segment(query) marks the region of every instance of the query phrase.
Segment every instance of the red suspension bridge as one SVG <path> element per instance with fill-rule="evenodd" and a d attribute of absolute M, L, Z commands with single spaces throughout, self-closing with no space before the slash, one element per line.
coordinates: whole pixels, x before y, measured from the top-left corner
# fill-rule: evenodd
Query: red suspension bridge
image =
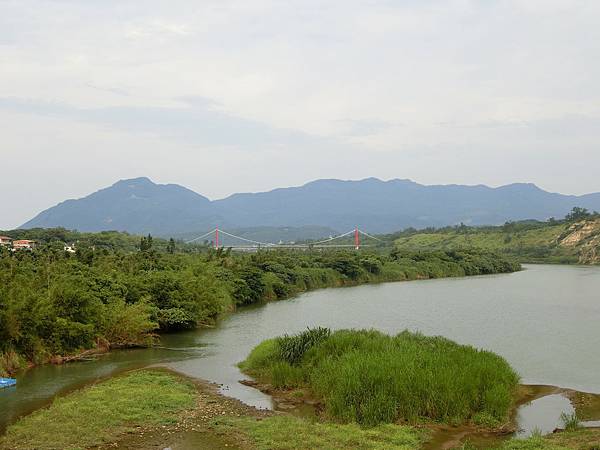
<path fill-rule="evenodd" d="M 185 242 L 188 244 L 203 240 L 207 242 L 209 238 L 212 238 L 212 244 L 215 249 L 224 247 L 241 250 L 248 249 L 298 249 L 321 248 L 354 248 L 358 250 L 363 246 L 369 246 L 372 244 L 362 244 L 361 237 L 378 242 L 384 242 L 384 241 L 361 230 L 357 227 L 349 231 L 320 241 L 303 243 L 299 244 L 295 243 L 281 243 L 263 242 L 236 235 L 216 227 L 212 230 Z M 223 245 L 221 239 L 222 235 L 237 243 L 234 245 Z M 343 243 L 337 240 L 344 239 L 347 241 L 351 236 L 353 239 L 353 243 Z"/>

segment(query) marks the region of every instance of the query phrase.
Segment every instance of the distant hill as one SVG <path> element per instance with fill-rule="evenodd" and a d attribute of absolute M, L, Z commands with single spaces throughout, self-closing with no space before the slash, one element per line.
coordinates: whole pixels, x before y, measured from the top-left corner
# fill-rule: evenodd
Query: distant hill
<path fill-rule="evenodd" d="M 181 186 L 173 184 L 159 185 L 146 178 L 122 180 L 109 187 L 77 200 L 67 200 L 42 212 L 34 218 L 23 225 L 22 228 L 47 228 L 60 227 L 89 232 L 112 230 L 143 234 L 149 233 L 162 234 L 183 233 L 191 230 L 208 229 L 221 220 L 215 213 L 211 203 L 207 198 Z"/>
<path fill-rule="evenodd" d="M 484 186 L 444 185 L 422 185 L 409 180 L 394 179 L 387 181 L 372 178 L 356 181 L 347 181 L 328 179 L 313 181 L 302 186 L 276 189 L 268 192 L 235 194 L 224 199 L 214 201 L 176 184 L 159 185 L 144 177 L 121 181 L 81 199 L 65 201 L 44 211 L 23 225 L 23 228 L 44 227 L 62 227 L 84 231 L 114 230 L 140 234 L 150 233 L 164 236 L 185 234 L 197 231 L 207 231 L 217 225 L 227 229 L 261 227 L 296 227 L 319 226 L 342 232 L 349 230 L 358 225 L 364 230 L 373 233 L 385 233 L 409 227 L 422 228 L 432 226 L 437 227 L 462 223 L 470 225 L 500 224 L 506 221 L 528 219 L 544 220 L 550 217 L 562 217 L 576 205 L 593 210 L 600 210 L 600 193 L 577 196 L 549 193 L 532 184 L 513 184 L 496 188 Z"/>

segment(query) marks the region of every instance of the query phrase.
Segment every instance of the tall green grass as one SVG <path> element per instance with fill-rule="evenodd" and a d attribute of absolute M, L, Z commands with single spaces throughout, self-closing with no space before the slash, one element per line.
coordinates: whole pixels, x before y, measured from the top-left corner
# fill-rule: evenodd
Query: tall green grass
<path fill-rule="evenodd" d="M 560 418 L 566 431 L 576 431 L 581 428 L 581 424 L 576 412 L 569 414 L 562 412 Z"/>
<path fill-rule="evenodd" d="M 299 363 L 307 351 L 327 339 L 332 332 L 327 328 L 318 327 L 313 329 L 308 328 L 306 331 L 295 335 L 284 335 L 283 337 L 277 338 L 277 344 L 279 351 L 279 358 L 288 363 L 293 365 Z"/>
<path fill-rule="evenodd" d="M 384 425 L 367 429 L 354 424 L 343 425 L 311 421 L 295 417 L 285 416 L 274 416 L 258 420 L 249 417 L 235 418 L 226 417 L 215 420 L 214 425 L 218 432 L 242 434 L 246 442 L 250 441 L 257 450 L 312 450 L 316 449 L 339 450 L 415 450 L 420 449 L 428 434 L 423 430 L 408 426 Z"/>
<path fill-rule="evenodd" d="M 494 425 L 505 421 L 512 406 L 519 377 L 503 358 L 490 352 L 460 345 L 441 337 L 429 337 L 405 331 L 393 337 L 373 330 L 344 330 L 328 333 L 322 330 L 308 330 L 296 336 L 268 340 L 257 346 L 240 366 L 247 373 L 278 388 L 302 387 L 311 389 L 314 395 L 322 400 L 327 416 L 343 422 L 355 422 L 370 426 L 404 419 L 412 421 L 424 418 L 454 424 L 473 422 L 486 425 Z M 297 343 L 292 348 L 301 350 L 289 357 L 289 350 L 282 350 L 293 341 Z M 310 341 L 310 346 L 299 345 Z"/>

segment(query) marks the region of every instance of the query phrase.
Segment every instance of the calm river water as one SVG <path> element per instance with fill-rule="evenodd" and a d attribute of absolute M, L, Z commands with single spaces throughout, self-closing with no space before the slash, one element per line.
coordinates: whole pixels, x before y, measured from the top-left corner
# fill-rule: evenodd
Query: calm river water
<path fill-rule="evenodd" d="M 155 364 L 165 365 L 185 374 L 222 384 L 224 393 L 259 407 L 271 407 L 270 397 L 237 382 L 244 377 L 235 366 L 263 339 L 316 326 L 336 328 L 374 328 L 391 334 L 406 329 L 417 330 L 429 335 L 442 335 L 459 342 L 491 350 L 504 356 L 522 376 L 523 384 L 547 384 L 600 394 L 600 267 L 528 265 L 524 271 L 515 274 L 393 283 L 314 291 L 289 300 L 244 309 L 223 319 L 216 328 L 165 336 L 162 343 L 165 348 L 113 352 L 94 361 L 36 368 L 20 375 L 17 387 L 0 391 L 0 430 L 21 415 L 47 403 L 52 397 L 95 380 L 127 369 Z"/>

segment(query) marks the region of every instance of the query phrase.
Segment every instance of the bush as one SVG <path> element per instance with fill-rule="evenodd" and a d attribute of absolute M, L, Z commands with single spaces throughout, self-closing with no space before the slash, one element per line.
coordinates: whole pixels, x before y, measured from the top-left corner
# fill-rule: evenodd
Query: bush
<path fill-rule="evenodd" d="M 162 331 L 174 331 L 194 328 L 196 324 L 195 318 L 188 312 L 180 308 L 171 308 L 158 311 L 158 322 Z"/>
<path fill-rule="evenodd" d="M 147 304 L 142 302 L 131 305 L 126 304 L 123 300 L 116 300 L 106 306 L 106 319 L 102 330 L 104 338 L 113 346 L 125 346 L 135 344 L 149 344 L 153 341 L 150 333 L 158 328 L 158 324 L 150 319 L 152 308 Z"/>
<path fill-rule="evenodd" d="M 14 351 L 8 351 L 4 353 L 0 353 L 0 377 L 5 377 L 15 372 L 25 366 L 25 362 L 23 358 Z"/>

